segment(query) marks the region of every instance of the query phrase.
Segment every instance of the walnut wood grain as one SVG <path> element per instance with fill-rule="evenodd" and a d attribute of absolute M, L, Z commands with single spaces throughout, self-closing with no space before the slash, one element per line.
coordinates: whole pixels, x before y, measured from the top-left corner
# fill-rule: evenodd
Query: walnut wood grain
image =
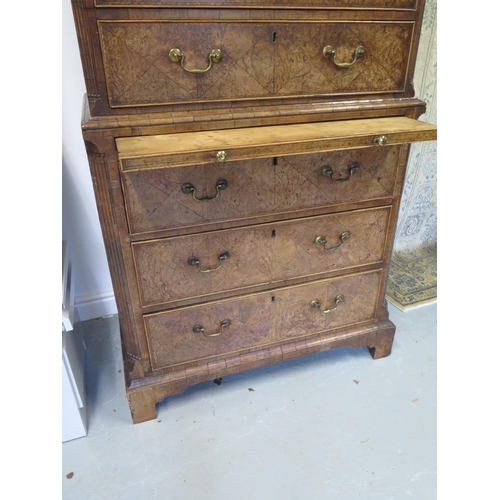
<path fill-rule="evenodd" d="M 86 40 L 82 50 L 82 59 L 85 81 L 88 82 L 89 107 L 94 117 L 105 116 L 128 116 L 147 112 L 151 105 L 110 108 L 105 71 L 102 54 L 102 48 L 97 26 L 97 21 L 160 21 L 219 22 L 223 21 L 234 22 L 242 21 L 267 22 L 340 22 L 355 22 L 368 24 L 375 22 L 412 22 L 414 26 L 406 73 L 406 84 L 404 89 L 396 92 L 398 98 L 414 96 L 412 82 L 423 11 L 424 2 L 416 0 L 415 8 L 393 7 L 387 2 L 375 3 L 375 8 L 372 4 L 343 6 L 337 2 L 324 7 L 316 6 L 289 7 L 276 4 L 275 9 L 268 6 L 253 8 L 201 8 L 183 3 L 182 8 L 167 8 L 159 4 L 147 5 L 147 8 L 120 8 L 122 9 L 95 8 L 92 0 L 73 0 L 76 19 L 79 15 L 77 30 L 86 23 L 88 27 Z M 303 92 L 296 96 L 279 96 L 259 98 L 261 106 L 264 102 L 280 105 L 280 102 L 304 102 Z M 154 112 L 169 111 L 176 111 L 176 104 L 154 104 Z M 394 97 L 393 92 L 376 91 L 380 93 L 371 95 L 387 99 Z M 186 101 L 183 108 L 190 111 L 199 109 L 193 101 Z M 209 105 L 216 107 L 226 104 L 212 99 Z M 341 101 L 344 95 L 356 95 L 340 93 L 336 99 Z M 257 102 L 250 100 L 247 105 L 255 107 Z M 92 86 L 98 89 L 97 97 L 89 97 L 95 95 Z M 371 94 L 363 93 L 363 99 L 369 99 Z M 123 55 L 122 47 L 118 47 L 118 56 Z M 384 53 L 384 59 L 378 61 L 384 63 L 389 60 Z M 315 101 L 321 98 L 320 93 L 313 96 Z M 155 91 L 155 82 L 151 81 L 151 90 Z M 144 62 L 137 60 L 136 64 L 140 65 Z M 77 4 L 82 5 L 79 13 Z"/>
<path fill-rule="evenodd" d="M 153 370 L 180 363 L 207 357 L 221 355 L 273 342 L 271 298 L 254 295 L 240 300 L 222 302 L 173 311 L 144 316 L 150 347 L 150 352 Z M 206 337 L 200 332 L 196 333 L 192 329 L 197 325 L 201 325 L 205 330 L 207 334 L 215 334 L 221 330 L 221 322 L 228 319 L 231 323 L 218 337 Z"/>
<path fill-rule="evenodd" d="M 155 370 L 193 360 L 211 358 L 265 345 L 270 345 L 276 342 L 314 334 L 368 320 L 374 316 L 376 308 L 376 294 L 380 283 L 380 271 L 367 273 L 317 282 L 213 303 L 144 316 L 149 343 L 152 366 Z M 344 302 L 332 313 L 324 314 L 323 310 L 329 308 L 340 293 L 344 296 Z M 208 334 L 223 332 L 213 338 L 192 330 L 197 325 L 201 325 Z M 311 301 L 317 299 L 322 303 L 322 310 L 311 307 Z M 222 331 L 221 322 L 229 319 L 230 325 Z"/>
<path fill-rule="evenodd" d="M 360 23 L 336 23 L 326 24 L 314 23 L 297 25 L 289 24 L 280 25 L 276 29 L 282 43 L 275 43 L 275 93 L 281 96 L 318 94 L 324 95 L 369 93 L 387 91 L 404 91 L 406 86 L 407 59 L 414 26 L 414 23 L 389 23 L 375 22 L 370 24 Z M 359 46 L 363 46 L 366 54 L 349 67 L 340 68 L 323 56 L 322 49 L 330 44 L 335 49 L 337 60 L 343 63 L 350 63 L 354 57 L 354 50 Z"/>
<path fill-rule="evenodd" d="M 85 9 L 85 0 L 72 0 L 72 6 L 75 19 L 75 27 L 77 31 L 77 37 L 80 54 L 85 71 L 85 83 L 88 97 L 93 98 L 101 98 L 100 93 L 96 66 L 97 62 L 92 41 L 92 31 L 93 21 L 92 11 Z"/>
<path fill-rule="evenodd" d="M 124 270 L 124 262 L 116 226 L 111 193 L 107 158 L 105 153 L 98 153 L 93 151 L 94 147 L 93 143 L 87 142 L 86 146 L 101 227 L 115 295 L 117 299 L 117 307 L 120 317 L 120 325 L 124 362 L 126 369 L 126 377 L 144 377 L 144 367 L 139 362 L 141 358 L 141 351 L 140 344 L 135 332 L 132 306 L 128 287 L 127 276 Z"/>
<path fill-rule="evenodd" d="M 237 219 L 244 225 L 246 218 L 266 214 L 292 212 L 318 207 L 389 197 L 393 194 L 399 146 L 391 147 L 380 147 L 251 160 L 189 166 L 176 168 L 166 167 L 164 158 L 141 158 L 127 161 L 127 167 L 141 165 L 142 170 L 126 171 L 123 176 L 124 193 L 131 233 L 143 233 L 182 226 L 184 228 L 212 222 Z M 217 199 L 207 202 L 196 201 L 191 195 L 181 192 L 182 185 L 188 182 L 197 188 L 197 197 L 214 197 L 216 182 L 221 179 L 228 181 L 228 186 Z M 338 183 L 323 175 L 322 168 L 328 166 L 335 170 L 335 177 L 348 177 L 349 167 L 353 162 L 359 163 L 359 169 L 348 182 Z"/>
<path fill-rule="evenodd" d="M 88 96 L 83 125 L 97 203 L 119 314 L 129 405 L 134 424 L 156 418 L 156 403 L 196 383 L 340 346 L 368 347 L 374 359 L 390 355 L 396 327 L 389 321 L 385 291 L 410 142 L 436 139 L 436 127 L 415 120 L 425 111 L 425 103 L 413 97 L 413 76 L 425 1 L 413 0 L 193 0 L 188 4 L 180 0 L 72 0 Z M 187 68 L 206 68 L 208 52 L 221 47 L 224 58 L 204 74 L 192 75 L 167 58 L 172 46 L 184 50 Z M 340 62 L 350 62 L 356 46 L 364 45 L 366 54 L 348 68 L 339 68 L 323 55 L 323 46 L 332 45 Z M 215 183 L 223 177 L 229 184 L 214 201 L 199 202 L 181 190 L 182 183 L 191 182 L 198 198 L 215 196 Z M 339 250 L 326 252 L 346 229 L 352 233 Z M 219 265 L 222 251 L 230 252 L 220 269 L 212 273 L 199 272 Z M 186 262 L 193 255 L 200 259 L 200 270 Z M 324 248 L 314 243 L 318 232 L 325 236 Z M 225 150 L 226 162 L 216 162 L 216 153 Z M 382 134 L 388 137 L 387 146 L 376 145 Z M 353 162 L 359 162 L 359 169 L 349 178 Z M 333 173 L 322 175 L 327 166 Z"/>
<path fill-rule="evenodd" d="M 334 279 L 301 286 L 285 288 L 274 294 L 273 310 L 274 330 L 279 340 L 287 340 L 303 336 L 306 332 L 310 334 L 317 333 L 365 321 L 373 317 L 377 308 L 377 293 L 380 282 L 380 272 L 373 272 Z M 326 314 L 322 311 L 334 308 L 335 300 L 339 295 L 343 295 L 343 300 L 334 311 Z M 321 308 L 315 308 L 310 305 L 312 300 L 316 300 L 321 304 Z"/>
<path fill-rule="evenodd" d="M 389 315 L 387 307 L 386 290 L 389 273 L 391 259 L 394 242 L 398 216 L 406 173 L 410 149 L 410 145 L 405 145 L 400 148 L 398 162 L 395 190 L 397 194 L 393 201 L 393 210 L 391 213 L 387 234 L 387 243 L 382 270 L 382 285 L 379 290 L 378 301 L 381 305 L 378 312 L 378 320 L 388 319 Z"/>
<path fill-rule="evenodd" d="M 324 273 L 382 262 L 390 211 L 387 207 L 257 226 L 244 229 L 211 232 L 206 234 L 142 242 L 133 245 L 139 287 L 141 291 L 141 302 L 143 306 L 159 305 L 163 307 L 176 300 L 215 294 L 219 292 L 240 291 L 250 292 L 249 286 L 262 284 L 280 286 L 292 278 L 315 275 L 318 279 Z M 189 264 L 189 258 L 196 257 L 200 260 L 202 269 L 213 269 L 220 265 L 219 256 L 224 252 L 228 252 L 229 256 L 217 271 L 208 273 L 199 271 L 197 267 Z M 343 244 L 338 250 L 326 251 L 324 247 L 315 243 L 317 236 L 326 236 L 327 248 Z M 342 243 L 340 237 L 347 230 L 351 236 Z"/>
<path fill-rule="evenodd" d="M 376 139 L 384 134 L 387 138 L 387 145 L 415 142 L 425 140 L 435 140 L 437 136 L 437 126 L 405 117 L 393 117 L 299 124 L 244 128 L 205 132 L 141 136 L 118 138 L 116 142 L 124 170 L 147 168 L 149 164 L 141 157 L 162 155 L 169 165 L 195 163 L 200 160 L 207 162 L 215 162 L 218 150 L 225 150 L 229 160 L 325 150 L 375 146 Z"/>
<path fill-rule="evenodd" d="M 155 405 L 157 401 L 155 398 L 154 390 L 152 388 L 148 388 L 137 391 L 128 391 L 127 396 L 132 419 L 134 424 L 140 423 L 149 420 L 156 419 L 157 414 Z"/>
<path fill-rule="evenodd" d="M 213 21 L 230 20 L 235 22 L 240 21 L 258 21 L 262 22 L 277 21 L 366 21 L 414 21 L 419 18 L 419 12 L 408 9 L 370 9 L 348 8 L 334 9 L 310 8 L 305 9 L 285 8 L 235 8 L 231 7 L 217 8 L 203 8 L 186 6 L 182 8 L 156 7 L 152 6 L 147 8 L 133 9 L 94 9 L 96 20 L 124 20 L 129 21 L 133 20 L 150 21 L 195 21 L 199 22 L 211 20 Z"/>
<path fill-rule="evenodd" d="M 282 102 L 278 105 L 260 104 L 257 108 L 246 102 L 242 102 L 230 108 L 213 103 L 209 109 L 200 105 L 186 105 L 179 109 L 167 112 L 161 112 L 137 113 L 125 116 L 91 116 L 89 106 L 86 107 L 82 127 L 84 131 L 101 130 L 112 131 L 117 138 L 123 137 L 167 134 L 171 133 L 200 131 L 300 123 L 307 123 L 354 119 L 360 119 L 396 116 L 406 116 L 416 119 L 425 112 L 425 102 L 414 98 L 403 99 L 384 98 L 334 102 L 328 99 L 306 99 Z"/>
<path fill-rule="evenodd" d="M 161 105 L 173 103 L 223 101 L 230 100 L 313 95 L 331 95 L 405 91 L 408 65 L 408 56 L 414 23 L 376 22 L 368 24 L 362 23 L 309 22 L 291 23 L 274 21 L 266 23 L 252 22 L 154 22 L 98 21 L 110 107 Z M 212 49 L 221 49 L 222 60 L 205 73 L 195 74 L 186 71 L 178 64 L 169 60 L 169 50 L 178 47 L 185 56 L 187 69 L 203 69 L 207 67 L 207 58 Z M 349 68 L 339 68 L 323 55 L 323 47 L 333 43 L 339 61 L 350 62 L 357 45 L 365 46 L 365 55 Z"/>
<path fill-rule="evenodd" d="M 192 0 L 188 3 L 190 7 L 244 7 L 242 8 L 255 7 L 294 8 L 314 7 L 325 9 L 356 8 L 365 9 L 414 9 L 417 1 L 416 0 L 336 0 L 334 4 L 329 0 Z M 96 7 L 143 7 L 150 6 L 167 7 L 171 6 L 180 7 L 186 6 L 186 0 L 95 0 Z"/>
<path fill-rule="evenodd" d="M 392 323 L 384 328 L 377 331 L 376 341 L 371 343 L 369 346 L 369 350 L 371 355 L 373 359 L 380 359 L 388 356 L 391 354 L 395 333 L 395 327 Z"/>

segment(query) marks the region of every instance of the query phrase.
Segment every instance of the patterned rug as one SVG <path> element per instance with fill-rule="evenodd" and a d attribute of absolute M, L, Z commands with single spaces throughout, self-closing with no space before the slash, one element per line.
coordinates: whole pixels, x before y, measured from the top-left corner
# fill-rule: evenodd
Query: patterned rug
<path fill-rule="evenodd" d="M 397 253 L 393 254 L 390 268 L 386 295 L 388 300 L 399 309 L 404 311 L 432 303 L 437 301 L 437 253 L 436 249 L 425 249 L 416 252 L 408 253 Z"/>

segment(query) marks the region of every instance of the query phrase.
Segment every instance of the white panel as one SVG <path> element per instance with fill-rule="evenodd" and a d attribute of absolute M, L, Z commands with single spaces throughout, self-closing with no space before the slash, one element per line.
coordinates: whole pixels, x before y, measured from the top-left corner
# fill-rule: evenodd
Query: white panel
<path fill-rule="evenodd" d="M 81 325 L 78 321 L 73 331 L 69 332 L 62 332 L 62 438 L 63 442 L 85 436 L 87 431 L 86 412 L 85 356 L 85 347 Z"/>
<path fill-rule="evenodd" d="M 86 436 L 86 412 L 85 408 L 79 408 L 75 399 L 70 379 L 66 370 L 66 367 L 63 361 L 62 366 L 62 442 L 64 442 Z"/>
<path fill-rule="evenodd" d="M 67 368 L 68 374 L 75 394 L 75 398 L 78 403 L 79 407 L 84 407 L 85 398 L 85 345 L 82 336 L 82 330 L 79 326 L 71 332 L 62 332 L 62 356 L 63 362 Z"/>

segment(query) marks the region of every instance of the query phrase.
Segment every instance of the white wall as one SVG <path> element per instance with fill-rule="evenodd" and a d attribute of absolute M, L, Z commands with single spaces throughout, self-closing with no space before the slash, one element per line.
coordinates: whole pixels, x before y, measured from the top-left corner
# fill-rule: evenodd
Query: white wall
<path fill-rule="evenodd" d="M 67 239 L 72 259 L 75 284 L 75 302 L 81 321 L 116 313 L 116 307 L 97 211 L 86 153 L 81 132 L 81 119 L 85 89 L 84 80 L 70 0 L 63 0 L 62 17 L 62 145 L 62 239 Z"/>

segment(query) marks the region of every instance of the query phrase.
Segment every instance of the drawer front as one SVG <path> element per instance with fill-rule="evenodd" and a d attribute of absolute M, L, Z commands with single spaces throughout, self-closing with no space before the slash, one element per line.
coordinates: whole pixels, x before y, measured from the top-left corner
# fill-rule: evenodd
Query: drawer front
<path fill-rule="evenodd" d="M 416 0 L 337 0 L 333 2 L 330 0 L 190 0 L 189 7 L 265 7 L 282 8 L 299 7 L 303 8 L 308 7 L 313 7 L 325 9 L 346 8 L 375 9 L 397 9 L 414 10 L 416 5 Z M 188 7 L 186 0 L 95 0 L 95 6 L 100 7 Z"/>
<path fill-rule="evenodd" d="M 399 152 L 399 146 L 388 146 L 382 148 L 378 147 L 257 159 L 250 160 L 176 167 L 162 166 L 154 157 L 141 160 L 144 166 L 141 170 L 130 170 L 123 172 L 123 184 L 130 231 L 135 234 L 179 227 L 199 226 L 210 222 L 238 220 L 244 223 L 245 218 L 296 211 L 392 196 L 395 184 Z M 218 182 L 225 180 L 225 189 L 217 189 Z M 195 192 L 181 188 L 189 183 Z M 197 201 L 204 198 L 214 198 L 208 201 Z M 345 182 L 337 182 L 338 178 Z"/>
<path fill-rule="evenodd" d="M 203 102 L 300 96 L 323 96 L 387 92 L 401 92 L 405 90 L 410 45 L 415 22 L 253 22 L 232 22 L 209 21 L 203 22 L 99 21 L 98 24 L 110 107 L 144 106 L 193 102 Z M 335 55 L 323 51 L 327 47 L 331 47 Z M 220 60 L 215 55 L 214 50 L 220 50 Z M 356 53 L 358 47 L 363 47 L 363 53 Z"/>
<path fill-rule="evenodd" d="M 240 351 L 269 345 L 275 342 L 297 339 L 306 332 L 310 335 L 370 320 L 375 315 L 381 272 L 371 272 L 282 289 L 219 302 L 144 316 L 152 366 L 156 370 L 181 363 L 228 355 Z"/>
<path fill-rule="evenodd" d="M 379 208 L 256 226 L 246 228 L 212 232 L 200 235 L 157 240 L 133 244 L 134 256 L 142 305 L 149 306 L 160 304 L 166 305 L 170 302 L 240 289 L 254 285 L 270 284 L 281 285 L 286 280 L 382 262 L 390 208 Z"/>

